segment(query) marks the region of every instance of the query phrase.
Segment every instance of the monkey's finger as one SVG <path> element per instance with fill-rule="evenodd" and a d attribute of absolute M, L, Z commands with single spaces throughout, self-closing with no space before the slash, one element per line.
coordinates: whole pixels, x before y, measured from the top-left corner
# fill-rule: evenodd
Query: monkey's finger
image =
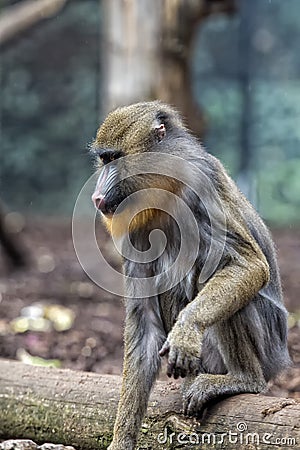
<path fill-rule="evenodd" d="M 189 373 L 190 359 L 186 356 L 183 360 L 182 367 L 182 372 L 185 374 L 180 376 L 184 377 Z"/>
<path fill-rule="evenodd" d="M 185 378 L 187 375 L 187 371 L 183 368 L 181 368 L 181 373 L 180 374 L 181 378 Z"/>
<path fill-rule="evenodd" d="M 173 373 L 174 379 L 178 379 L 181 375 L 181 369 L 177 367 L 175 367 L 174 370 L 174 375 Z"/>
<path fill-rule="evenodd" d="M 188 415 L 188 409 L 191 398 L 191 395 L 187 395 L 184 400 L 183 405 L 183 413 L 184 415 Z"/>
<path fill-rule="evenodd" d="M 175 372 L 174 373 L 174 378 L 178 378 L 180 375 L 183 379 L 185 377 L 187 373 L 186 368 L 186 359 L 180 352 L 177 357 Z M 177 376 L 175 376 L 176 373 Z"/>
<path fill-rule="evenodd" d="M 184 364 L 183 358 L 181 354 L 182 353 L 178 353 L 175 366 L 174 369 L 174 376 L 175 380 L 181 376 L 181 372 L 183 368 L 183 362 Z"/>
<path fill-rule="evenodd" d="M 195 415 L 197 411 L 199 408 L 197 395 L 192 395 L 188 403 L 186 410 L 186 415 L 191 416 Z"/>
<path fill-rule="evenodd" d="M 200 372 L 200 361 L 196 358 L 192 358 L 189 362 L 189 368 L 188 370 L 190 374 L 195 375 L 197 376 Z"/>
<path fill-rule="evenodd" d="M 183 405 L 183 414 L 186 415 L 187 415 L 188 403 L 186 400 Z"/>
<path fill-rule="evenodd" d="M 184 378 L 185 378 L 187 374 L 186 370 L 181 367 L 175 367 L 174 372 L 174 379 L 178 379 L 179 377 Z"/>
<path fill-rule="evenodd" d="M 174 370 L 175 364 L 173 363 L 168 363 L 167 368 L 167 375 L 169 378 L 172 377 Z"/>
<path fill-rule="evenodd" d="M 162 357 L 168 354 L 170 349 L 170 345 L 168 341 L 166 341 L 159 352 L 159 355 Z"/>
<path fill-rule="evenodd" d="M 169 352 L 168 362 L 167 369 L 167 375 L 168 377 L 172 377 L 173 374 L 176 366 L 177 358 L 177 351 L 171 348 Z"/>

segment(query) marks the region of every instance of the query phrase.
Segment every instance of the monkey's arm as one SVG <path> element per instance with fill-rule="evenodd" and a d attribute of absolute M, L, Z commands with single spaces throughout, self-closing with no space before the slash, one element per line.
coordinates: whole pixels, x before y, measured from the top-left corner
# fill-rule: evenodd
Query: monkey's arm
<path fill-rule="evenodd" d="M 193 373 L 200 357 L 202 339 L 205 329 L 218 322 L 227 319 L 248 303 L 269 280 L 269 267 L 265 257 L 257 244 L 253 241 L 249 247 L 237 259 L 233 259 L 224 268 L 216 272 L 193 301 L 186 306 L 180 313 L 176 322 L 160 352 L 161 357 L 168 354 L 168 375 L 176 378 L 180 375 L 184 377 L 187 373 Z"/>
<path fill-rule="evenodd" d="M 138 433 L 142 419 L 145 413 L 151 388 L 154 382 L 160 367 L 160 359 L 158 355 L 158 351 L 165 339 L 165 336 L 160 319 L 153 310 L 156 304 L 156 299 L 131 299 L 127 301 L 127 308 L 125 332 L 125 349 L 123 375 L 121 394 L 119 403 L 117 416 L 114 428 L 114 435 L 109 450 L 133 450 L 135 447 Z"/>

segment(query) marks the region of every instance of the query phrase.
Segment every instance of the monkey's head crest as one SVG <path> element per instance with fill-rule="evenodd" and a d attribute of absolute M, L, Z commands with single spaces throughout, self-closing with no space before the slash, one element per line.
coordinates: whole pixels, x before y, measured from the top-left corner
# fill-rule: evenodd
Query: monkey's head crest
<path fill-rule="evenodd" d="M 162 141 L 169 131 L 175 128 L 184 130 L 185 128 L 178 112 L 170 106 L 159 101 L 143 102 L 118 108 L 110 113 L 98 130 L 94 145 L 95 148 L 113 148 L 121 151 L 125 154 L 131 154 L 149 150 L 154 144 Z"/>

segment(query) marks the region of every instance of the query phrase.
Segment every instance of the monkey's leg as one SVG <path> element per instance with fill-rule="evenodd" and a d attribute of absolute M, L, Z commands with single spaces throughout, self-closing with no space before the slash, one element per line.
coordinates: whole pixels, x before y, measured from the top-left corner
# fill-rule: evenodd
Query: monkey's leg
<path fill-rule="evenodd" d="M 150 391 L 156 378 L 160 365 L 159 349 L 165 339 L 165 336 L 160 319 L 153 310 L 149 300 L 143 299 L 138 299 L 138 302 L 133 301 L 131 305 L 127 306 L 127 313 L 125 331 L 125 349 L 123 375 L 121 394 L 114 430 L 113 440 L 108 450 L 133 450 L 136 444 L 138 432 L 141 424 L 142 419 L 146 411 Z"/>
<path fill-rule="evenodd" d="M 257 393 L 263 391 L 266 387 L 266 383 L 261 365 L 257 357 L 258 352 L 255 348 L 256 344 L 253 339 L 242 325 L 240 312 L 227 321 L 220 323 L 214 327 L 218 342 L 218 347 L 228 371 L 225 375 L 201 374 L 193 380 L 188 380 L 183 389 L 184 395 L 184 414 L 201 416 L 207 404 L 218 397 L 248 392 L 253 393 Z"/>

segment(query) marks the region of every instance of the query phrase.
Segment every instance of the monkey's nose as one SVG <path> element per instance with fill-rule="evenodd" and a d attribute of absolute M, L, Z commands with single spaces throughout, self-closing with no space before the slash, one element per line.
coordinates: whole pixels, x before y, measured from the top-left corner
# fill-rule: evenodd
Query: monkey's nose
<path fill-rule="evenodd" d="M 94 193 L 92 196 L 92 200 L 96 208 L 97 209 L 101 211 L 103 214 L 106 210 L 106 207 L 105 200 L 104 196 Z"/>

